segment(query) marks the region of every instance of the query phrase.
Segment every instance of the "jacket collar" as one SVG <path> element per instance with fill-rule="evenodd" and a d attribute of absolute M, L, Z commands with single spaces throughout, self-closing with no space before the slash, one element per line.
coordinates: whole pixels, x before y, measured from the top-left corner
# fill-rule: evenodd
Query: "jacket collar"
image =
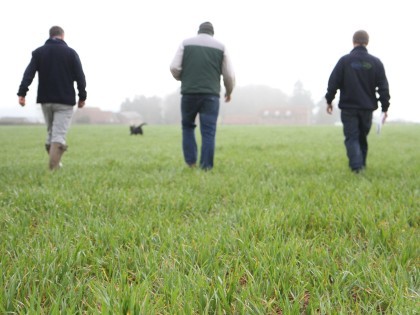
<path fill-rule="evenodd" d="M 367 50 L 366 46 L 360 45 L 361 46 L 357 46 L 353 48 L 351 52 L 357 52 L 355 51 L 362 52 L 367 52 Z"/>
<path fill-rule="evenodd" d="M 48 44 L 52 44 L 67 45 L 65 41 L 61 39 L 57 38 L 50 38 L 44 43 Z"/>

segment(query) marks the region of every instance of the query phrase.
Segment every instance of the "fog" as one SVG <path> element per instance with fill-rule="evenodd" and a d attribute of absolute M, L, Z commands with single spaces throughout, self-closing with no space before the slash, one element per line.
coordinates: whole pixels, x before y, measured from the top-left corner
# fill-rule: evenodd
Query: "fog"
<path fill-rule="evenodd" d="M 181 41 L 196 34 L 200 23 L 206 21 L 213 22 L 216 38 L 226 44 L 235 69 L 238 91 L 248 86 L 266 86 L 280 91 L 292 98 L 296 82 L 301 82 L 315 105 L 324 99 L 328 78 L 338 59 L 352 49 L 352 35 L 356 30 L 365 29 L 370 35 L 369 52 L 381 59 L 384 64 L 390 85 L 391 103 L 388 119 L 420 122 L 420 104 L 414 94 L 418 85 L 420 47 L 418 37 L 420 22 L 416 15 L 415 1 L 356 0 L 351 2 L 338 0 L 262 1 L 199 1 L 195 0 L 163 1 L 149 1 L 127 0 L 94 2 L 86 1 L 15 0 L 0 3 L 0 29 L 2 41 L 1 76 L 1 95 L 0 116 L 39 117 L 41 113 L 36 102 L 37 77 L 33 81 L 27 96 L 27 105 L 22 109 L 18 104 L 16 94 L 24 71 L 34 49 L 44 44 L 51 25 L 59 25 L 65 29 L 65 42 L 79 53 L 86 75 L 88 97 L 86 107 L 96 107 L 106 111 L 119 111 L 124 101 L 140 96 L 165 98 L 177 92 L 181 84 L 173 79 L 169 71 L 169 65 Z M 233 91 L 233 103 L 223 104 L 221 110 L 228 111 L 230 106 L 240 107 Z"/>

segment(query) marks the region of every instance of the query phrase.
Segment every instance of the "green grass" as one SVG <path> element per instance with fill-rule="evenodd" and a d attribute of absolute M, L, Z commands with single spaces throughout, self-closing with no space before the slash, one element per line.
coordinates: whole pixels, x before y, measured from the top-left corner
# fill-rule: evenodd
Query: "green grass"
<path fill-rule="evenodd" d="M 0 314 L 107 313 L 112 314 L 417 314 L 420 304 L 419 276 L 420 164 L 419 125 L 386 125 L 380 137 L 373 133 L 369 137 L 368 171 L 361 175 L 354 175 L 348 170 L 341 127 L 220 126 L 218 130 L 215 167 L 211 172 L 185 168 L 182 158 L 180 126 L 145 126 L 145 136 L 130 136 L 127 126 L 72 126 L 68 138 L 69 150 L 63 157 L 64 168 L 54 173 L 47 172 L 47 156 L 43 147 L 45 126 L 0 127 Z"/>

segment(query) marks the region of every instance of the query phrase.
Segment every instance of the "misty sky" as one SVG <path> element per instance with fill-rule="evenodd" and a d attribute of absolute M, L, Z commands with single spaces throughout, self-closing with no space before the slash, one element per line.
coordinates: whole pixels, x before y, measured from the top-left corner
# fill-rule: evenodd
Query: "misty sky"
<path fill-rule="evenodd" d="M 44 44 L 51 26 L 58 25 L 65 29 L 65 42 L 79 53 L 86 74 L 88 98 L 86 106 L 118 111 L 123 100 L 139 95 L 163 97 L 176 91 L 180 84 L 173 79 L 169 71 L 169 65 L 181 41 L 196 34 L 200 23 L 206 21 L 212 22 L 215 29 L 215 37 L 227 45 L 236 73 L 237 85 L 262 84 L 277 88 L 290 95 L 296 82 L 300 80 L 306 90 L 310 91 L 314 102 L 318 103 L 325 95 L 328 78 L 338 59 L 352 49 L 352 35 L 356 30 L 365 29 L 370 35 L 369 52 L 383 60 L 390 85 L 391 101 L 388 119 L 403 119 L 420 122 L 420 106 L 416 93 L 419 84 L 420 62 L 420 49 L 419 38 L 420 22 L 415 0 L 354 0 L 350 2 L 342 0 L 294 0 L 286 1 L 264 0 L 254 1 L 202 0 L 158 0 L 148 1 L 134 0 L 102 1 L 72 0 L 13 0 L 0 3 L 0 28 L 2 44 L 0 63 L 1 75 L 1 93 L 0 116 L 27 116 L 40 115 L 39 105 L 35 104 L 37 81 L 36 77 L 28 92 L 26 108 L 21 108 L 17 102 L 17 92 L 24 70 L 29 62 L 32 50 Z"/>

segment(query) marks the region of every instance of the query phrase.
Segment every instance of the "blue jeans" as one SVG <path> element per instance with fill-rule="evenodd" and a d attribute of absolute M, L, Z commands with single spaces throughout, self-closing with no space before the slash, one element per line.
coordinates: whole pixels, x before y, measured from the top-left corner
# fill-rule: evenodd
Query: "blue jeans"
<path fill-rule="evenodd" d="M 200 129 L 202 141 L 200 160 L 200 167 L 204 169 L 210 169 L 213 167 L 215 150 L 215 143 L 216 127 L 220 104 L 219 100 L 219 96 L 202 94 L 204 95 L 183 95 L 181 101 L 182 127 L 182 144 L 185 163 L 191 166 L 195 165 L 197 161 L 197 145 L 195 137 L 195 127 L 196 129 L 195 119 L 199 114 Z"/>
<path fill-rule="evenodd" d="M 366 161 L 368 149 L 367 137 L 369 133 L 372 123 L 372 111 L 367 110 L 349 109 L 343 109 L 341 112 L 341 117 L 345 139 L 345 144 L 350 167 L 353 171 L 357 171 L 366 167 Z"/>

